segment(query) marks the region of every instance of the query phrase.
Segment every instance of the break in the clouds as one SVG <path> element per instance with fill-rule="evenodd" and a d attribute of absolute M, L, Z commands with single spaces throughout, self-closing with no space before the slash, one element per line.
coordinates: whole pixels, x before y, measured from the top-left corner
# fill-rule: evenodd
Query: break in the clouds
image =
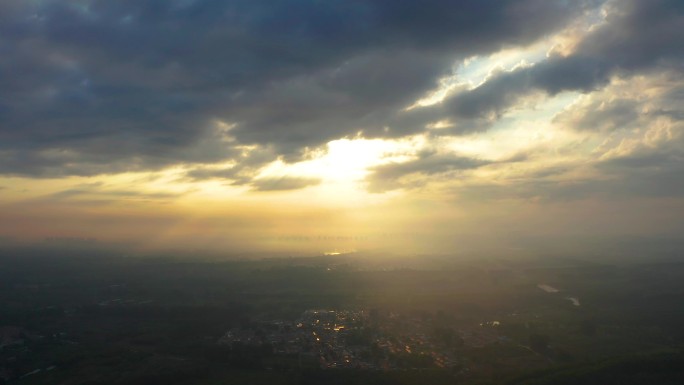
<path fill-rule="evenodd" d="M 639 219 L 651 224 L 649 231 L 667 233 L 684 229 L 684 224 L 673 213 L 681 212 L 684 184 L 684 2 L 677 0 L 493 0 L 471 1 L 155 0 L 107 1 L 7 0 L 0 2 L 0 184 L 0 208 L 30 231 L 52 234 L 73 211 L 69 230 L 89 229 L 80 222 L 123 224 L 114 232 L 150 239 L 163 233 L 161 242 L 187 233 L 197 237 L 212 228 L 214 240 L 236 230 L 242 243 L 254 232 L 312 231 L 322 222 L 330 229 L 411 228 L 416 220 L 427 228 L 452 228 L 452 220 L 475 233 L 520 226 L 521 231 L 545 231 L 551 222 L 558 233 L 575 231 L 606 206 L 605 229 L 640 235 Z M 134 223 L 150 223 L 159 230 L 139 235 Z M 162 204 L 175 215 L 162 216 Z M 7 233 L 22 237 L 14 226 Z M 620 220 L 609 219 L 620 208 Z"/>
<path fill-rule="evenodd" d="M 533 66 L 525 66 L 509 71 L 501 71 L 494 74 L 484 83 L 470 91 L 457 94 L 443 102 L 446 111 L 456 117 L 471 118 L 493 115 L 501 115 L 521 98 L 530 93 L 537 91 L 552 95 L 565 91 L 591 92 L 606 85 L 613 77 L 630 77 L 643 72 L 669 70 L 681 72 L 684 68 L 684 42 L 677 36 L 684 28 L 684 8 L 679 1 L 656 0 L 652 1 L 627 0 L 610 2 L 605 9 L 607 14 L 603 23 L 596 25 L 587 35 L 583 36 L 571 53 L 564 55 L 551 51 L 546 59 Z"/>
<path fill-rule="evenodd" d="M 434 0 L 423 2 L 369 1 L 78 1 L 9 1 L 1 2 L 0 118 L 2 123 L 0 156 L 2 173 L 35 176 L 87 175 L 162 168 L 177 164 L 205 164 L 237 158 L 237 146 L 252 145 L 274 149 L 273 155 L 297 160 L 303 149 L 363 131 L 368 136 L 379 137 L 421 132 L 422 126 L 409 127 L 396 133 L 385 128 L 401 110 L 438 84 L 457 60 L 511 46 L 523 46 L 555 32 L 593 6 L 595 2 L 542 1 L 538 0 L 458 2 Z M 233 125 L 230 141 L 214 128 L 216 119 Z"/>

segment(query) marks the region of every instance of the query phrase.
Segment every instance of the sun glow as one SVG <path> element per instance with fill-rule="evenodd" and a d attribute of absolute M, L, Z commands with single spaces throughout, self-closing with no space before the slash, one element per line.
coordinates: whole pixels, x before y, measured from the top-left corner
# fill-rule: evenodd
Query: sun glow
<path fill-rule="evenodd" d="M 425 138 L 421 136 L 416 136 L 411 138 L 402 140 L 387 140 L 358 138 L 352 139 L 340 139 L 329 142 L 324 150 L 315 153 L 311 159 L 292 164 L 287 164 L 279 160 L 269 165 L 260 173 L 260 177 L 265 177 L 289 175 L 320 178 L 325 182 L 338 184 L 343 183 L 354 183 L 360 181 L 368 174 L 371 167 L 391 162 L 399 162 L 409 159 L 414 152 L 425 144 Z"/>

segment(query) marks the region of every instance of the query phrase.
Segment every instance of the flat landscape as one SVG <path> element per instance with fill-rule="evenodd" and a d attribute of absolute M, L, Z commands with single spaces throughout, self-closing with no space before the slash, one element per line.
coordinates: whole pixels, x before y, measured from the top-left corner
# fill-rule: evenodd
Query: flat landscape
<path fill-rule="evenodd" d="M 684 262 L 636 260 L 619 264 L 603 264 L 577 258 L 481 258 L 458 261 L 431 256 L 383 259 L 377 256 L 352 254 L 276 259 L 235 259 L 122 256 L 95 250 L 49 250 L 38 248 L 3 249 L 0 261 L 0 381 L 9 384 L 188 384 L 289 383 L 474 384 L 560 383 L 558 378 L 587 383 L 586 373 L 601 373 L 616 381 L 615 371 L 629 373 L 624 367 L 642 367 L 640 377 L 677 381 L 684 378 L 681 350 L 684 340 L 684 286 Z"/>

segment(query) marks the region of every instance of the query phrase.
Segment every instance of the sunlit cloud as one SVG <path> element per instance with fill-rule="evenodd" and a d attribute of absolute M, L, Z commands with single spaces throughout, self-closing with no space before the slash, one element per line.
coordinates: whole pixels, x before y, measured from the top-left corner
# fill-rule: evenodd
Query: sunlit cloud
<path fill-rule="evenodd" d="M 155 5 L 158 15 L 149 15 L 146 1 L 104 6 L 88 2 L 24 2 L 11 0 L 0 4 L 0 29 L 3 34 L 0 88 L 9 96 L 0 99 L 0 209 L 24 225 L 1 229 L 18 238 L 48 236 L 51 232 L 100 233 L 112 239 L 145 238 L 153 247 L 203 238 L 226 245 L 231 242 L 282 247 L 275 239 L 287 233 L 375 233 L 388 226 L 400 233 L 421 224 L 421 236 L 453 223 L 486 238 L 488 229 L 516 225 L 524 232 L 539 231 L 547 209 L 572 214 L 572 220 L 555 228 L 556 233 L 592 217 L 592 210 L 614 204 L 626 210 L 621 221 L 646 215 L 653 224 L 666 213 L 645 207 L 675 207 L 682 199 L 681 174 L 684 170 L 684 79 L 681 64 L 684 52 L 679 36 L 684 22 L 681 9 L 664 0 L 551 1 L 509 0 L 494 3 L 452 2 L 409 3 L 372 1 L 358 7 L 342 2 L 299 4 L 294 15 L 290 1 L 267 5 L 245 2 L 171 2 Z M 315 245 L 316 250 L 358 250 L 359 245 Z M 435 242 L 408 240 L 416 249 Z M 497 212 L 510 212 L 510 219 L 497 217 Z M 438 239 L 449 239 L 446 229 Z"/>

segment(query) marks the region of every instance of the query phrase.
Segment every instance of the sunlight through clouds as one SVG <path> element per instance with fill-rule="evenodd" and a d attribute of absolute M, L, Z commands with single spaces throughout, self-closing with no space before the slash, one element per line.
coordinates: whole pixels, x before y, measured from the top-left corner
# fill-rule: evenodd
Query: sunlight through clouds
<path fill-rule="evenodd" d="M 316 232 L 318 227 L 347 234 L 355 230 L 437 228 L 449 239 L 450 218 L 457 228 L 474 228 L 484 240 L 490 229 L 515 223 L 523 234 L 539 230 L 531 216 L 543 223 L 544 211 L 561 205 L 575 216 L 571 225 L 560 219 L 554 231 L 574 230 L 582 216 L 591 217 L 599 202 L 634 205 L 633 220 L 648 215 L 653 224 L 666 213 L 644 207 L 676 205 L 682 198 L 684 96 L 682 31 L 684 16 L 671 0 L 436 2 L 304 2 L 284 1 L 266 5 L 256 2 L 70 2 L 9 0 L 0 3 L 0 29 L 3 34 L 0 88 L 7 92 L 0 102 L 0 207 L 7 216 L 24 223 L 22 230 L 7 225 L 1 230 L 12 237 L 35 239 L 53 232 L 92 233 L 100 226 L 114 239 L 125 239 L 125 234 L 181 244 L 204 233 L 213 240 L 235 231 L 230 241 L 274 236 L 289 231 Z M 663 220 L 662 232 L 682 227 Z"/>

